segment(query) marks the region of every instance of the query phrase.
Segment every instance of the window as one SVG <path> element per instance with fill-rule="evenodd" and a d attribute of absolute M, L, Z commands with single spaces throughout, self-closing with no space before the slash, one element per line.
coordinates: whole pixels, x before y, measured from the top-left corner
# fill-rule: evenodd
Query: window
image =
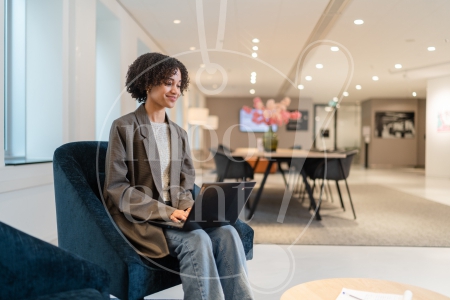
<path fill-rule="evenodd" d="M 54 0 L 35 1 L 31 0 L 5 0 L 5 165 L 52 161 L 53 151 L 63 142 L 62 115 L 63 92 L 62 87 L 63 74 L 62 59 L 63 36 L 62 25 L 62 1 Z"/>

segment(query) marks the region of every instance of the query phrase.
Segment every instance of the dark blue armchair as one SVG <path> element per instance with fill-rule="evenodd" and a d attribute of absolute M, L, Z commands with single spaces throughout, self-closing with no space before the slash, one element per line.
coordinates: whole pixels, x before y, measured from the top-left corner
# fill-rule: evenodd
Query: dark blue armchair
<path fill-rule="evenodd" d="M 100 196 L 103 190 L 107 142 L 73 142 L 61 146 L 55 151 L 53 161 L 58 234 L 59 246 L 99 265 L 107 270 L 111 278 L 110 293 L 121 299 L 142 299 L 146 296 L 182 283 L 180 277 L 175 273 L 163 270 L 158 266 L 140 257 L 133 249 L 112 220 L 102 202 Z M 253 254 L 253 230 L 245 223 L 238 221 L 235 226 L 242 240 L 247 259 L 251 259 Z M 178 261 L 171 257 L 166 257 L 155 262 L 171 269 L 179 269 Z M 193 192 L 194 197 L 200 192 L 196 186 Z"/>
<path fill-rule="evenodd" d="M 5 224 L 0 222 L 0 299 L 28 299 L 51 300 L 78 299 L 109 300 L 109 274 L 100 267 L 77 256 L 31 236 Z"/>

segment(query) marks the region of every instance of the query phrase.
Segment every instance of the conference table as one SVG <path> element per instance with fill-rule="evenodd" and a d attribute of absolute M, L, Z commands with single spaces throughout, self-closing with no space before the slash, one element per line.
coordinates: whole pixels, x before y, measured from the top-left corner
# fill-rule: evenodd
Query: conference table
<path fill-rule="evenodd" d="M 260 151 L 256 148 L 238 148 L 231 152 L 231 156 L 236 157 L 241 157 L 245 158 L 256 157 L 257 160 L 253 168 L 255 170 L 260 159 L 264 158 L 268 160 L 267 168 L 266 168 L 259 188 L 255 197 L 249 206 L 249 212 L 248 217 L 249 219 L 253 217 L 263 191 L 265 184 L 273 163 L 278 163 L 279 169 L 282 174 L 285 183 L 288 189 L 289 187 L 284 172 L 281 167 L 281 163 L 295 160 L 297 165 L 303 165 L 307 159 L 337 159 L 346 157 L 346 153 L 332 152 L 312 151 L 297 149 L 291 149 L 279 148 L 274 152 L 270 152 Z M 302 167 L 299 174 L 302 176 L 305 187 L 311 202 L 311 206 L 316 212 L 316 220 L 321 220 L 320 211 L 320 202 L 318 208 L 311 187 L 307 179 L 307 174 Z"/>

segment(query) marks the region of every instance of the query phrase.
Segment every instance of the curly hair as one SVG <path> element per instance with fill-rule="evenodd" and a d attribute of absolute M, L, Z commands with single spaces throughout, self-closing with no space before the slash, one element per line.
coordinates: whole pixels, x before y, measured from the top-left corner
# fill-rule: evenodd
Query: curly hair
<path fill-rule="evenodd" d="M 184 91 L 186 91 L 189 85 L 189 81 L 188 72 L 185 66 L 177 59 L 160 53 L 147 53 L 138 57 L 129 67 L 126 77 L 126 86 L 127 90 L 131 95 L 134 98 L 140 103 L 145 102 L 147 98 L 147 89 L 161 84 L 177 72 L 178 68 L 181 73 L 181 87 L 180 89 L 182 96 Z"/>

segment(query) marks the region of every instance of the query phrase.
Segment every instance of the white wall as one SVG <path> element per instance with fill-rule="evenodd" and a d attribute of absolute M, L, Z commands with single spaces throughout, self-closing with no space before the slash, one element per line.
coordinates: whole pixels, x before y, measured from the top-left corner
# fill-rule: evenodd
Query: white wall
<path fill-rule="evenodd" d="M 62 100 L 60 117 L 63 139 L 62 143 L 96 139 L 96 101 L 96 1 L 76 0 L 62 0 L 61 22 L 62 40 L 62 48 L 61 81 L 62 91 L 59 96 Z M 3 78 L 4 68 L 3 59 L 0 62 L 0 168 L 0 220 L 32 235 L 45 240 L 50 241 L 56 238 L 56 221 L 52 171 L 52 163 L 15 166 L 4 166 L 3 140 L 4 124 L 4 82 Z M 117 18 L 121 23 L 120 40 L 120 83 L 121 101 L 120 110 L 122 115 L 135 110 L 135 103 L 124 89 L 126 72 L 129 66 L 137 56 L 137 45 L 139 39 L 154 51 L 164 52 L 140 26 L 133 20 L 116 0 L 100 0 Z M 0 0 L 0 54 L 3 58 L 4 45 L 3 33 L 4 15 L 4 0 Z"/>
<path fill-rule="evenodd" d="M 418 111 L 419 107 L 417 98 L 403 99 L 387 98 L 381 99 L 371 99 L 363 101 L 361 114 L 362 120 L 362 126 L 370 126 L 371 130 L 370 137 L 370 141 L 368 151 L 368 162 L 370 167 L 413 167 L 417 165 L 417 159 L 418 139 L 417 132 L 418 124 L 424 121 L 418 119 L 419 114 Z M 375 131 L 376 127 L 375 112 L 414 112 L 415 115 L 414 126 L 416 133 L 413 138 L 395 139 L 390 139 L 375 137 Z M 364 149 L 364 142 L 362 139 L 360 148 Z M 361 158 L 366 154 L 363 152 Z"/>
<path fill-rule="evenodd" d="M 109 130 L 113 121 L 120 117 L 121 111 L 120 92 L 121 88 L 120 81 L 121 76 L 120 59 L 120 33 L 121 25 L 118 18 L 109 11 L 101 2 L 97 1 L 96 24 L 96 140 L 108 141 L 109 137 Z"/>
<path fill-rule="evenodd" d="M 425 164 L 426 168 L 426 176 L 435 177 L 450 178 L 450 159 L 448 158 L 450 153 L 450 131 L 439 131 L 438 124 L 438 118 L 439 114 L 446 113 L 450 115 L 450 77 L 443 77 L 445 78 L 429 79 L 427 85 L 426 118 L 426 160 Z"/>

